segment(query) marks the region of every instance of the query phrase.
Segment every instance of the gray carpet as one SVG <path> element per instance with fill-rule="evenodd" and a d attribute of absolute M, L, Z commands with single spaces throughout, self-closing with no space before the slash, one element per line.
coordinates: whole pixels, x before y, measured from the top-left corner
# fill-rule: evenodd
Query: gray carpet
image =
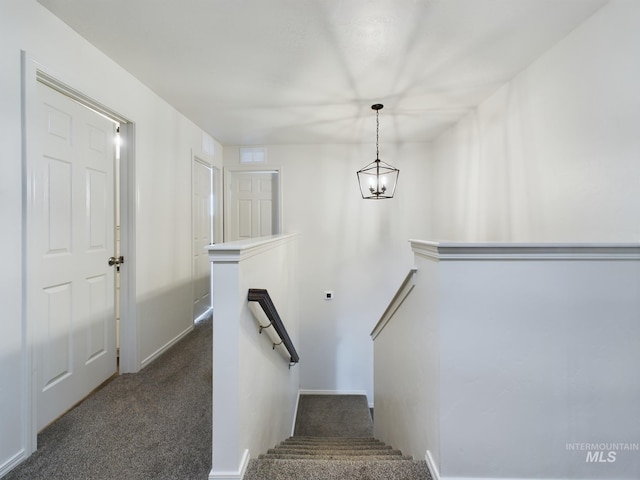
<path fill-rule="evenodd" d="M 210 319 L 201 323 L 180 342 L 139 373 L 121 375 L 93 394 L 63 417 L 44 430 L 38 437 L 38 450 L 28 459 L 7 475 L 4 480 L 151 480 L 207 480 L 211 465 L 211 422 L 212 327 Z"/>
<path fill-rule="evenodd" d="M 244 480 L 406 480 L 432 480 L 424 459 L 417 461 L 373 438 L 373 425 L 365 396 L 352 395 L 338 396 L 325 396 L 305 395 L 300 397 L 294 435 L 255 459 L 250 460 Z"/>
<path fill-rule="evenodd" d="M 362 395 L 300 395 L 294 432 L 294 436 L 347 437 L 373 437 L 373 424 L 366 396 Z"/>

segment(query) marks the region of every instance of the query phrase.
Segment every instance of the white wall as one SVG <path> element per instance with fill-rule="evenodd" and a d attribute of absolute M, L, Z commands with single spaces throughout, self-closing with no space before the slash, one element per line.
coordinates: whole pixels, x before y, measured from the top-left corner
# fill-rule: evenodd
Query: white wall
<path fill-rule="evenodd" d="M 636 479 L 640 463 L 637 434 L 640 429 L 640 379 L 636 373 L 640 355 L 636 345 L 640 334 L 640 247 L 637 243 L 624 248 L 597 246 L 532 245 L 523 250 L 513 244 L 495 245 L 451 244 L 439 245 L 414 243 L 417 271 L 414 289 L 375 340 L 376 390 L 376 436 L 421 459 L 427 451 L 433 474 L 442 479 Z M 567 445 L 603 444 L 624 446 L 580 449 Z M 604 461 L 588 461 L 587 452 L 602 453 Z"/>
<path fill-rule="evenodd" d="M 428 227 L 424 221 L 428 205 L 426 187 L 423 181 L 430 150 L 428 144 L 393 145 L 381 143 L 381 159 L 401 169 L 395 198 L 381 201 L 363 200 L 359 193 L 356 172 L 375 158 L 375 145 L 267 145 L 268 163 L 262 167 L 281 169 L 283 231 L 299 233 L 299 270 L 301 314 L 300 327 L 301 389 L 339 391 L 362 391 L 368 395 L 369 402 L 373 402 L 372 344 L 369 334 L 412 264 L 406 239 L 428 235 Z M 225 146 L 225 169 L 238 168 L 238 148 Z M 334 291 L 334 300 L 324 300 L 324 290 Z"/>
<path fill-rule="evenodd" d="M 413 288 L 402 302 L 399 308 L 379 334 L 374 331 L 375 436 L 416 459 L 423 459 L 427 450 L 437 466 L 440 461 L 440 389 L 439 294 L 440 288 L 438 263 L 417 256 L 414 261 L 417 270 L 411 281 Z"/>
<path fill-rule="evenodd" d="M 640 64 L 636 45 L 640 43 L 640 3 L 628 0 L 613 0 L 434 142 L 430 162 L 428 223 L 434 240 L 521 242 L 639 242 L 640 236 Z M 477 285 L 484 293 L 493 286 L 488 280 L 499 279 L 500 301 L 512 319 L 498 322 L 488 312 L 481 320 L 471 304 L 450 299 L 452 306 L 440 334 L 451 350 L 440 369 L 440 377 L 449 390 L 440 397 L 441 424 L 410 433 L 404 441 L 421 447 L 426 442 L 443 477 L 619 478 L 637 478 L 637 457 L 620 457 L 614 465 L 586 465 L 584 452 L 566 452 L 564 443 L 585 440 L 632 442 L 638 416 L 638 374 L 627 366 L 637 364 L 637 355 L 626 339 L 638 336 L 639 271 L 631 266 L 621 283 L 613 265 L 602 262 L 579 272 L 569 281 L 559 265 L 559 271 L 533 286 L 524 275 L 507 281 L 498 273 L 481 275 Z M 376 421 L 380 432 L 402 446 L 402 422 L 392 416 L 388 423 L 380 415 L 394 410 L 376 397 Z M 535 287 L 541 299 L 563 294 L 568 304 L 526 309 L 517 285 L 526 292 Z M 411 386 L 399 381 L 394 406 L 399 407 Z M 458 279 L 463 282 L 475 270 L 459 263 Z M 606 291 L 609 296 L 596 309 L 591 301 Z M 414 407 L 421 419 L 428 400 Z M 407 337 L 402 318 L 395 334 Z M 390 353 L 393 340 L 388 340 L 379 347 Z M 622 297 L 629 303 L 626 312 L 618 309 Z M 442 440 L 431 445 L 428 438 L 442 434 Z M 484 337 L 488 326 L 500 335 Z M 467 352 L 472 350 L 478 361 L 471 361 Z M 391 361 L 400 373 L 399 358 Z M 469 363 L 462 368 L 459 358 Z M 461 294 L 452 286 L 453 296 Z"/>
<path fill-rule="evenodd" d="M 137 324 L 139 344 L 138 367 L 191 326 L 191 225 L 191 150 L 198 152 L 202 149 L 202 131 L 33 0 L 4 0 L 0 4 L 0 143 L 2 150 L 0 165 L 0 220 L 3 226 L 0 235 L 0 247 L 5 254 L 0 279 L 0 303 L 4 311 L 0 328 L 0 474 L 20 459 L 28 445 L 28 433 L 24 427 L 30 407 L 26 401 L 26 340 L 23 336 L 22 286 L 21 199 L 21 50 L 25 51 L 63 82 L 135 122 L 136 126 L 135 151 L 136 170 L 135 175 L 137 230 L 136 300 L 138 309 Z M 222 149 L 218 148 L 218 156 L 210 160 L 221 167 Z"/>
<path fill-rule="evenodd" d="M 563 260 L 533 260 L 528 258 L 492 261 L 479 260 L 440 261 L 441 300 L 440 305 L 440 472 L 443 477 L 603 479 L 617 480 L 636 479 L 640 468 L 640 451 L 617 451 L 614 462 L 586 462 L 587 451 L 570 451 L 565 445 L 575 443 L 620 443 L 638 446 L 640 427 L 640 379 L 637 368 L 640 358 L 637 341 L 640 337 L 640 257 L 636 254 L 635 260 L 582 259 L 569 255 Z M 604 448 L 605 457 L 613 450 Z"/>
<path fill-rule="evenodd" d="M 640 64 L 636 45 L 640 44 L 640 3 L 632 0 L 613 0 L 482 104 L 471 114 L 434 143 L 432 193 L 434 239 L 461 241 L 570 241 L 623 242 L 640 240 L 640 134 Z"/>
<path fill-rule="evenodd" d="M 210 257 L 213 262 L 213 300 L 215 313 L 213 323 L 213 437 L 211 478 L 227 479 L 240 478 L 249 456 L 255 458 L 290 435 L 299 387 L 300 366 L 296 365 L 289 368 L 289 356 L 282 345 L 273 349 L 272 326 L 259 333 L 259 324 L 268 326 L 268 320 L 258 305 L 246 301 L 249 288 L 267 289 L 296 350 L 300 353 L 299 334 L 300 314 L 298 296 L 299 283 L 296 274 L 295 262 L 298 236 L 280 236 L 266 241 L 262 238 L 256 245 L 252 239 L 210 246 Z"/>

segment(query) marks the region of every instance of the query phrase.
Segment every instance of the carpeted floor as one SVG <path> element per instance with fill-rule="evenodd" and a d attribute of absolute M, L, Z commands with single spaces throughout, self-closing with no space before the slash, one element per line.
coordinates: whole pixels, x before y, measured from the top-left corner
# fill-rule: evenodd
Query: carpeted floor
<path fill-rule="evenodd" d="M 7 475 L 4 480 L 190 480 L 207 479 L 211 466 L 211 425 L 212 325 L 210 317 L 163 355 L 139 373 L 121 375 L 93 394 L 63 417 L 44 430 L 38 437 L 38 450 L 28 459 Z"/>

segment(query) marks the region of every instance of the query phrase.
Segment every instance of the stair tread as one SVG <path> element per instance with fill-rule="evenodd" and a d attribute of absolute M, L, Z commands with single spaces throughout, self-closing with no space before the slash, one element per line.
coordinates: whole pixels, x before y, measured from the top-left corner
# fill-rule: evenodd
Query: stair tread
<path fill-rule="evenodd" d="M 292 441 L 284 441 L 279 444 L 285 446 L 300 446 L 312 448 L 317 447 L 315 446 L 330 445 L 337 447 L 335 448 L 354 446 L 358 446 L 370 448 L 379 448 L 381 447 L 392 448 L 382 442 L 314 442 Z"/>
<path fill-rule="evenodd" d="M 282 442 L 278 445 L 282 446 L 293 447 L 313 448 L 327 446 L 334 448 L 356 447 L 361 448 L 373 448 L 388 447 L 387 445 L 381 442 L 379 443 L 368 442 L 364 443 L 360 443 L 354 442 L 355 443 L 337 442 Z"/>
<path fill-rule="evenodd" d="M 286 439 L 285 441 L 301 441 L 314 442 L 319 441 L 317 442 L 329 441 L 345 443 L 354 442 L 372 442 L 376 443 L 380 441 L 373 437 L 335 437 L 313 436 L 293 436 Z"/>
<path fill-rule="evenodd" d="M 323 454 L 318 454 L 310 455 L 306 454 L 284 453 L 266 453 L 268 454 L 263 454 L 258 457 L 260 459 L 283 459 L 314 460 L 318 459 L 325 460 L 361 460 L 365 461 L 374 460 L 389 460 L 394 461 L 409 460 L 413 460 L 412 456 L 394 455 L 345 455 Z"/>
<path fill-rule="evenodd" d="M 387 480 L 430 480 L 431 478 L 425 461 L 405 460 L 400 461 L 388 460 L 347 460 L 343 461 L 329 460 L 258 459 L 250 461 L 248 469 L 244 477 L 245 480 L 331 480 L 347 478 L 351 480 L 368 480 L 374 478 L 383 478 Z"/>
<path fill-rule="evenodd" d="M 327 448 L 306 450 L 283 448 L 278 448 L 276 449 L 269 449 L 266 453 L 295 453 L 311 455 L 316 454 L 348 455 L 352 454 L 363 455 L 401 455 L 401 450 L 381 450 L 359 449 L 333 449 Z"/>

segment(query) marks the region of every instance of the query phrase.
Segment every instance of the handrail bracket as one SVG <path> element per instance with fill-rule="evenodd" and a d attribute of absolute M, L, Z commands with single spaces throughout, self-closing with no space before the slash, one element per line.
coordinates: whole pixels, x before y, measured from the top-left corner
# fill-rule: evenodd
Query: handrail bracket
<path fill-rule="evenodd" d="M 272 349 L 279 345 L 283 345 L 287 350 L 290 356 L 289 368 L 299 362 L 299 357 L 277 310 L 266 289 L 249 289 L 248 294 L 248 301 L 258 302 L 270 322 L 269 325 L 264 326 L 260 325 L 259 333 L 261 334 L 263 329 L 273 326 L 274 330 L 282 341 L 278 343 L 273 342 Z"/>

